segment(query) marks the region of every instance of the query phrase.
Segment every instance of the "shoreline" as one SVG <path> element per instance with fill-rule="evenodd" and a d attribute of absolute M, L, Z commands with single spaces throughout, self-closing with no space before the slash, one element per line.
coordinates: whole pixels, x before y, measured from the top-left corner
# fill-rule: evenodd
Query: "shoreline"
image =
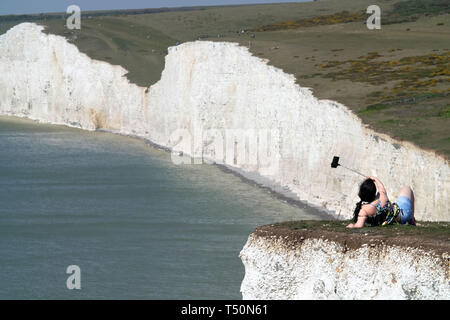
<path fill-rule="evenodd" d="M 279 200 L 286 202 L 290 205 L 301 209 L 305 209 L 312 214 L 321 218 L 320 220 L 326 221 L 335 220 L 340 220 L 332 212 L 301 200 L 292 192 L 288 191 L 279 184 L 272 183 L 269 179 L 265 178 L 256 172 L 246 172 L 239 168 L 224 164 L 217 163 L 213 160 L 203 157 L 203 164 L 211 165 L 216 167 L 225 173 L 234 175 L 239 178 L 242 182 L 269 192 L 274 197 Z M 171 154 L 172 150 L 171 148 L 158 144 L 144 137 L 130 134 L 123 134 L 119 132 L 110 131 L 110 130 L 99 129 L 92 132 L 105 132 L 124 136 L 144 141 L 148 146 Z M 183 154 L 190 158 L 195 159 L 189 155 Z"/>
<path fill-rule="evenodd" d="M 276 184 L 265 178 L 256 172 L 246 172 L 239 168 L 224 164 L 221 164 L 207 158 L 204 158 L 202 163 L 213 166 L 225 173 L 234 175 L 239 178 L 242 182 L 257 188 L 259 188 L 271 194 L 275 198 L 297 208 L 302 209 L 315 216 L 320 218 L 321 221 L 333 221 L 346 220 L 344 219 L 340 219 L 331 211 L 319 207 L 305 201 L 300 200 L 294 193 L 279 184 Z M 30 118 L 25 116 L 11 115 L 1 114 L 0 118 L 12 119 L 35 123 L 39 125 L 44 124 L 54 126 L 58 126 L 90 132 L 100 132 L 127 137 L 143 141 L 148 146 L 157 150 L 167 152 L 169 155 L 173 152 L 171 148 L 158 144 L 144 137 L 136 135 L 122 133 L 112 130 L 101 129 L 91 130 L 67 124 L 52 123 Z"/>

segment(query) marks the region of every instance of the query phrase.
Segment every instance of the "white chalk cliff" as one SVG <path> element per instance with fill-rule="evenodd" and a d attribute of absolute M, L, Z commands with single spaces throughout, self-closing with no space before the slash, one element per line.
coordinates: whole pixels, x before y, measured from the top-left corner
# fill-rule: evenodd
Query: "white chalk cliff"
<path fill-rule="evenodd" d="M 188 43 L 170 48 L 161 80 L 149 88 L 140 87 L 129 82 L 124 76 L 127 72 L 124 68 L 91 59 L 61 37 L 42 33 L 42 27 L 31 23 L 22 23 L 0 36 L 0 114 L 26 117 L 44 122 L 67 125 L 89 130 L 102 129 L 143 137 L 157 144 L 218 161 L 223 160 L 221 153 L 211 147 L 200 148 L 205 145 L 212 146 L 217 136 L 206 130 L 238 129 L 275 130 L 279 136 L 269 141 L 280 156 L 269 156 L 269 164 L 260 162 L 247 164 L 227 163 L 249 174 L 257 174 L 274 184 L 288 188 L 300 199 L 334 212 L 340 217 L 349 218 L 352 213 L 361 177 L 341 168 L 331 169 L 330 162 L 334 155 L 340 156 L 342 164 L 367 174 L 378 176 L 385 184 L 392 201 L 402 185 L 411 185 L 416 195 L 416 216 L 418 220 L 450 221 L 449 202 L 449 165 L 447 161 L 431 152 L 422 150 L 409 143 L 400 142 L 366 128 L 352 112 L 337 102 L 316 99 L 309 89 L 297 85 L 293 76 L 269 65 L 263 60 L 252 55 L 247 48 L 236 44 L 200 41 Z M 201 142 L 190 145 L 178 142 L 176 131 L 182 129 L 191 133 L 195 140 L 198 127 L 204 130 Z"/>
<path fill-rule="evenodd" d="M 432 300 L 439 299 L 448 300 L 450 296 L 450 257 L 448 252 L 439 253 L 429 249 L 411 248 L 379 243 L 367 243 L 358 248 L 348 249 L 341 243 L 332 239 L 307 238 L 300 242 L 290 243 L 281 235 L 263 236 L 253 233 L 249 238 L 240 255 L 245 268 L 245 276 L 241 285 L 243 299 L 255 300 L 328 299 L 392 300 Z"/>

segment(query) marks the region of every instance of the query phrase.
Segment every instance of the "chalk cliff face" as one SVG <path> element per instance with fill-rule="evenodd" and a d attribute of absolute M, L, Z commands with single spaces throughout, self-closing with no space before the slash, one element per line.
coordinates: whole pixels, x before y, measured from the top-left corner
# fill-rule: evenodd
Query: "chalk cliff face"
<path fill-rule="evenodd" d="M 379 243 L 367 243 L 357 248 L 350 249 L 341 243 L 332 239 L 306 238 L 298 242 L 291 242 L 281 235 L 262 236 L 253 232 L 249 238 L 240 255 L 245 268 L 245 276 L 241 285 L 243 299 L 255 300 L 324 299 L 358 299 L 363 300 L 392 299 L 399 300 L 442 299 L 446 300 L 450 298 L 449 262 L 450 258 L 448 252 L 438 253 L 433 250 L 403 247 Z"/>
<path fill-rule="evenodd" d="M 352 214 L 361 177 L 341 168 L 331 169 L 330 162 L 334 155 L 340 156 L 342 164 L 369 175 L 375 175 L 384 181 L 392 201 L 402 185 L 411 185 L 416 195 L 416 217 L 420 220 L 450 220 L 450 213 L 448 209 L 450 184 L 449 179 L 450 168 L 447 161 L 408 143 L 402 143 L 367 129 L 355 115 L 344 106 L 332 101 L 316 99 L 309 89 L 298 86 L 293 76 L 268 65 L 265 61 L 250 54 L 247 48 L 231 43 L 197 41 L 169 48 L 165 68 L 160 81 L 149 88 L 143 88 L 130 83 L 124 76 L 127 71 L 121 67 L 90 59 L 62 37 L 42 33 L 42 27 L 29 23 L 22 23 L 0 37 L 0 114 L 20 116 L 51 123 L 68 125 L 90 130 L 101 129 L 143 137 L 157 144 L 199 157 L 211 159 L 241 170 L 245 175 L 263 177 L 272 184 L 287 188 L 300 199 L 334 212 L 337 216 L 347 218 Z M 244 140 L 232 136 L 240 130 L 246 130 Z M 252 141 L 258 145 L 257 152 L 252 149 Z M 252 158 L 251 152 L 256 153 L 255 160 L 243 161 Z M 255 130 L 257 138 L 251 135 Z"/>

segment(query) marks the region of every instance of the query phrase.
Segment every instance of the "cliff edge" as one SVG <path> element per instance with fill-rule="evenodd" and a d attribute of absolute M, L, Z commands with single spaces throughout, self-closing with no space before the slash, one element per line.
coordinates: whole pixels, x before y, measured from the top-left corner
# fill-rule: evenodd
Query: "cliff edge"
<path fill-rule="evenodd" d="M 245 275 L 240 289 L 244 299 L 441 299 L 450 299 L 450 236 L 448 223 L 421 223 L 418 227 L 399 225 L 357 229 L 346 229 L 343 222 L 300 221 L 283 223 L 258 227 L 250 236 L 240 255 L 245 267 Z"/>

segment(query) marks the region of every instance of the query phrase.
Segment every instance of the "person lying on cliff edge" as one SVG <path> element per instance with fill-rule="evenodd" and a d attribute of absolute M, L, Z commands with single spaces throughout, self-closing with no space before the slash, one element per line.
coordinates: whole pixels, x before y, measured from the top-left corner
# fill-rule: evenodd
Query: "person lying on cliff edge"
<path fill-rule="evenodd" d="M 412 189 L 408 186 L 403 187 L 400 191 L 396 203 L 391 203 L 388 198 L 387 193 L 383 184 L 378 178 L 370 176 L 360 185 L 360 189 L 358 195 L 361 200 L 357 204 L 354 212 L 353 223 L 348 224 L 346 228 L 363 228 L 365 225 L 374 226 L 386 225 L 395 223 L 416 225 L 414 217 L 414 195 Z"/>

